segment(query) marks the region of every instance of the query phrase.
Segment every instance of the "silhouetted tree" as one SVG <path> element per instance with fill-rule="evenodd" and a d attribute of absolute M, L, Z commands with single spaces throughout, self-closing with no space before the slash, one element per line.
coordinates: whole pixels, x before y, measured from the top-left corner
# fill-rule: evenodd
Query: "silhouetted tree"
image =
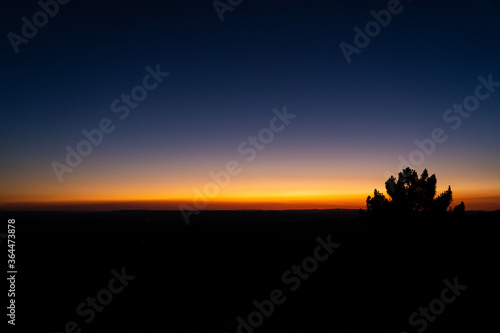
<path fill-rule="evenodd" d="M 451 187 L 436 197 L 436 185 L 437 181 L 434 174 L 430 176 L 425 168 L 419 179 L 417 172 L 408 167 L 398 174 L 398 178 L 391 176 L 385 183 L 385 188 L 390 199 L 388 199 L 381 193 L 375 189 L 373 197 L 369 196 L 366 201 L 367 205 L 367 214 L 370 216 L 404 216 L 427 215 L 441 215 L 446 213 L 448 208 L 452 201 L 452 194 Z M 455 207 L 457 214 L 465 209 L 463 203 Z"/>
<path fill-rule="evenodd" d="M 389 207 L 389 202 L 382 193 L 381 193 L 375 189 L 374 192 L 374 197 L 368 196 L 366 201 L 368 214 L 369 216 L 376 215 L 384 215 L 388 213 Z"/>
<path fill-rule="evenodd" d="M 461 217 L 465 216 L 465 206 L 463 200 L 459 205 L 455 206 L 453 210 L 453 215 L 455 215 L 457 217 Z"/>

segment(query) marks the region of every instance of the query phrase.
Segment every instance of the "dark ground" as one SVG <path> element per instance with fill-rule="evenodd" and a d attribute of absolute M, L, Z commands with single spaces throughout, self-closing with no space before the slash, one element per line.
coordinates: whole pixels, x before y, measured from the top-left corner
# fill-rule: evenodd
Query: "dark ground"
<path fill-rule="evenodd" d="M 470 215 L 459 221 L 422 221 L 418 224 L 400 220 L 401 226 L 365 225 L 357 220 L 357 211 L 332 210 L 328 211 L 262 211 L 202 212 L 186 227 L 179 212 L 127 211 L 97 213 L 31 212 L 0 212 L 1 219 L 16 218 L 16 261 L 18 268 L 16 288 L 16 332 L 64 332 L 66 323 L 73 320 L 83 332 L 237 332 L 237 316 L 245 318 L 256 309 L 252 302 L 267 300 L 274 289 L 281 289 L 287 299 L 252 332 L 416 332 L 422 325 L 410 326 L 408 317 L 440 296 L 446 279 L 468 286 L 433 322 L 429 322 L 425 332 L 482 332 L 497 331 L 499 314 L 498 269 L 500 211 Z M 294 292 L 282 279 L 283 273 L 314 253 L 318 236 L 326 240 L 328 235 L 340 245 Z M 86 324 L 87 315 L 77 315 L 76 307 L 108 286 L 113 270 L 122 271 L 136 277 Z"/>

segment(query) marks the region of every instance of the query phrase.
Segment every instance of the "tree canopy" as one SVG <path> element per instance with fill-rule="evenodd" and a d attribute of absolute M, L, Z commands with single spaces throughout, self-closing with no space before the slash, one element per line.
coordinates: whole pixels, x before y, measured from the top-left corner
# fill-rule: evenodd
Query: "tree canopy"
<path fill-rule="evenodd" d="M 436 196 L 436 177 L 433 173 L 430 177 L 426 168 L 419 177 L 415 170 L 408 167 L 398 174 L 398 178 L 391 176 L 385 183 L 386 192 L 389 198 L 386 198 L 384 194 L 375 189 L 373 197 L 369 195 L 366 200 L 368 216 L 402 216 L 425 215 L 443 215 L 447 213 L 448 208 L 453 200 L 451 187 L 449 185 L 447 190 Z M 456 206 L 453 212 L 457 215 L 463 215 L 465 208 L 463 201 L 460 205 Z"/>

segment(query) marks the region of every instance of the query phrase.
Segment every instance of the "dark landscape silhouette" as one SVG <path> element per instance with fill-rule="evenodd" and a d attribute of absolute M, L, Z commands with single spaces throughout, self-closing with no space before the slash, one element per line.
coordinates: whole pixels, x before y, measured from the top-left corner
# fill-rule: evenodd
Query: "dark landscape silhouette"
<path fill-rule="evenodd" d="M 0 19 L 3 36 L 0 115 L 0 217 L 4 224 L 0 232 L 4 272 L 3 307 L 4 332 L 81 333 L 462 333 L 498 332 L 499 303 L 500 139 L 500 0 L 440 1 L 421 0 L 339 1 L 311 0 L 283 1 L 256 0 L 132 1 L 2 0 Z"/>
<path fill-rule="evenodd" d="M 498 276 L 494 267 L 499 248 L 495 231 L 500 212 L 464 212 L 464 203 L 459 204 L 452 211 L 447 210 L 452 198 L 451 188 L 435 197 L 436 177 L 425 170 L 419 178 L 414 170 L 406 169 L 397 178 L 390 177 L 385 186 L 390 200 L 378 191 L 367 199 L 367 211 L 359 210 L 205 211 L 186 226 L 178 211 L 49 212 L 0 212 L 17 219 L 19 244 L 31 244 L 19 247 L 19 286 L 25 291 L 19 298 L 19 313 L 29 314 L 30 320 L 22 320 L 22 328 L 50 332 L 62 332 L 69 321 L 74 321 L 83 332 L 316 332 L 329 326 L 331 332 L 365 332 L 369 330 L 416 332 L 424 327 L 423 321 L 410 327 L 409 316 L 438 296 L 444 281 L 456 279 L 467 288 L 453 304 L 449 304 L 441 318 L 426 324 L 427 332 L 450 332 L 460 330 L 480 331 L 486 329 L 496 315 L 495 309 L 476 306 L 495 285 Z M 134 279 L 110 304 L 97 309 L 89 324 L 76 311 L 77 306 L 106 286 L 113 270 L 123 268 Z M 319 239 L 326 239 L 340 246 L 309 275 L 304 272 L 296 291 L 287 290 L 283 273 L 313 254 Z M 277 289 L 283 290 L 286 301 L 270 310 L 267 302 L 270 292 Z M 256 304 L 264 304 L 262 322 L 256 327 L 250 326 L 248 316 L 259 309 Z M 382 302 L 394 307 L 381 307 Z M 389 219 L 391 224 L 380 223 Z"/>

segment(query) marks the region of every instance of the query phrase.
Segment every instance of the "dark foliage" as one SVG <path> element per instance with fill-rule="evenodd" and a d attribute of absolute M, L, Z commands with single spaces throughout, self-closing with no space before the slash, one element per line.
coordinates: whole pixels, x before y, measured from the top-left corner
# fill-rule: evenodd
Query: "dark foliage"
<path fill-rule="evenodd" d="M 453 199 L 450 185 L 447 190 L 436 196 L 436 186 L 437 180 L 434 174 L 429 176 L 428 171 L 425 169 L 419 178 L 416 171 L 408 167 L 398 174 L 398 178 L 391 176 L 385 183 L 385 187 L 389 198 L 386 198 L 384 194 L 375 189 L 373 197 L 368 195 L 366 202 L 367 204 L 367 215 L 375 217 L 386 217 L 437 216 L 441 216 L 450 213 L 456 216 L 463 216 L 465 211 L 465 206 L 463 202 L 455 207 L 454 211 L 447 211 Z"/>

